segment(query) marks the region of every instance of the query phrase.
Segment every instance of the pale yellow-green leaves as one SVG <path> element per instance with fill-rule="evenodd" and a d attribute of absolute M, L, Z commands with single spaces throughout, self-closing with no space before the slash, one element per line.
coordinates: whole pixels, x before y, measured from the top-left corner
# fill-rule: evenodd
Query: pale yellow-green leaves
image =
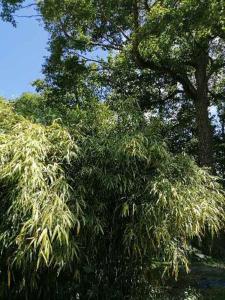
<path fill-rule="evenodd" d="M 133 253 L 136 256 L 144 257 L 146 254 L 150 259 L 166 263 L 165 271 L 171 271 L 177 277 L 180 265 L 184 265 L 187 271 L 189 270 L 189 259 L 188 257 L 190 242 L 194 237 L 200 240 L 207 231 L 213 236 L 219 232 L 224 226 L 225 218 L 225 195 L 221 187 L 217 182 L 217 178 L 212 176 L 205 170 L 200 168 L 188 157 L 184 155 L 171 156 L 162 144 L 153 142 L 146 137 L 141 138 L 140 134 L 128 140 L 123 149 L 130 158 L 135 158 L 143 163 L 142 171 L 134 176 L 137 183 L 141 176 L 141 172 L 146 174 L 142 181 L 142 185 L 139 189 L 139 193 L 135 194 L 132 183 L 131 186 L 134 194 L 121 207 L 121 214 L 126 218 L 131 218 L 132 222 L 127 224 L 124 237 L 124 241 L 129 254 Z M 148 176 L 148 172 L 155 169 L 151 176 Z M 130 166 L 132 171 L 133 162 Z"/>
<path fill-rule="evenodd" d="M 71 229 L 78 224 L 77 215 L 73 214 L 68 206 L 68 201 L 70 200 L 72 191 L 67 181 L 64 165 L 70 165 L 71 160 L 75 157 L 78 150 L 74 142 L 66 130 L 62 128 L 56 123 L 47 127 L 32 123 L 22 118 L 15 117 L 11 109 L 7 104 L 2 104 L 0 111 L 0 117 L 2 126 L 0 134 L 0 182 L 2 187 L 9 190 L 7 194 L 8 210 L 4 216 L 12 224 L 11 229 L 7 229 L 8 233 L 2 231 L 1 238 L 2 243 L 7 242 L 3 240 L 11 235 L 15 250 L 10 260 L 21 265 L 28 263 L 34 263 L 36 267 L 54 265 L 61 266 L 76 254 L 76 247 L 70 233 Z M 14 124 L 14 118 L 16 118 L 18 122 Z M 4 115 L 6 119 L 2 122 Z"/>
<path fill-rule="evenodd" d="M 195 237 L 201 240 L 206 230 L 214 236 L 224 225 L 224 215 L 225 198 L 217 179 L 198 167 L 192 159 L 185 155 L 175 155 L 171 154 L 161 136 L 161 123 L 154 118 L 145 119 L 140 113 L 135 113 L 132 109 L 125 111 L 112 111 L 106 104 L 98 103 L 85 110 L 77 108 L 74 112 L 75 127 L 79 129 L 78 141 L 80 149 L 79 153 L 76 145 L 68 132 L 55 122 L 50 127 L 37 124 L 16 115 L 9 104 L 0 103 L 0 194 L 2 202 L 2 218 L 0 224 L 0 235 L 1 251 L 4 253 L 8 251 L 9 263 L 14 263 L 27 269 L 27 265 L 31 265 L 35 268 L 54 266 L 61 268 L 75 259 L 79 252 L 79 258 L 88 256 L 90 260 L 94 259 L 97 253 L 107 253 L 108 229 L 112 230 L 114 247 L 121 249 L 115 260 L 126 254 L 129 259 L 138 261 L 143 268 L 150 267 L 153 262 L 158 264 L 177 276 L 180 264 L 188 270 L 190 241 Z"/>
<path fill-rule="evenodd" d="M 189 242 L 193 237 L 202 238 L 207 230 L 212 236 L 218 233 L 220 229 L 224 227 L 224 219 L 225 195 L 214 177 L 209 175 L 207 171 L 200 169 L 190 160 L 184 156 L 179 156 L 176 162 L 172 160 L 163 166 L 158 176 L 153 183 L 151 192 L 154 196 L 156 201 L 152 208 L 152 220 L 154 224 L 153 234 L 155 242 L 155 246 L 158 248 L 163 246 L 168 256 L 167 260 L 170 264 L 175 275 L 178 275 L 178 265 L 183 263 L 188 271 L 188 261 L 187 257 Z M 185 170 L 185 173 L 176 174 L 183 163 L 184 168 L 181 172 Z"/>

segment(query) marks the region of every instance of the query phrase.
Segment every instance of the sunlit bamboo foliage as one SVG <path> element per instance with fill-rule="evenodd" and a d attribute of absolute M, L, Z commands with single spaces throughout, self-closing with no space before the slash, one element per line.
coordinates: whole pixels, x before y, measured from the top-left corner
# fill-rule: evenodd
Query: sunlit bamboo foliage
<path fill-rule="evenodd" d="M 104 297 L 108 297 L 116 287 L 121 290 L 126 289 L 126 285 L 132 286 L 134 291 L 138 291 L 141 284 L 147 285 L 146 272 L 151 271 L 151 265 L 156 265 L 177 277 L 181 264 L 189 271 L 189 257 L 191 240 L 197 237 L 200 241 L 206 231 L 214 235 L 224 226 L 224 212 L 225 196 L 216 178 L 212 176 L 205 169 L 200 169 L 192 159 L 185 154 L 173 155 L 168 151 L 166 144 L 162 138 L 163 127 L 157 119 L 151 118 L 147 120 L 136 110 L 117 111 L 114 115 L 105 113 L 106 107 L 101 108 L 98 104 L 95 111 L 93 107 L 87 117 L 88 126 L 93 122 L 94 131 L 82 140 L 82 150 L 80 158 L 82 164 L 76 175 L 78 179 L 78 191 L 86 204 L 85 214 L 87 222 L 83 232 L 83 240 L 91 269 L 96 269 L 96 280 L 104 283 L 110 278 L 109 285 L 113 287 Z M 95 127 L 96 115 L 102 123 Z M 107 122 L 108 128 L 104 127 Z"/>
<path fill-rule="evenodd" d="M 9 264 L 16 263 L 19 265 L 34 264 L 37 269 L 41 266 L 57 265 L 60 266 L 73 258 L 76 254 L 77 249 L 70 232 L 71 228 L 75 227 L 78 220 L 76 214 L 71 212 L 68 206 L 68 201 L 71 200 L 71 188 L 66 179 L 65 168 L 77 154 L 77 147 L 67 132 L 56 123 L 48 127 L 31 123 L 20 117 L 15 116 L 10 106 L 1 103 L 0 116 L 1 123 L 0 146 L 0 177 L 2 201 L 5 205 L 5 211 L 1 218 L 1 250 L 2 252 L 14 249 L 9 260 Z"/>
<path fill-rule="evenodd" d="M 13 105 L 1 103 L 0 112 L 1 133 L 0 138 L 0 180 L 2 205 L 1 234 L 1 248 L 4 266 L 21 270 L 26 282 L 25 291 L 39 289 L 40 296 L 48 298 L 52 290 L 57 290 L 58 299 L 70 297 L 76 293 L 85 299 L 108 299 L 116 293 L 117 299 L 123 299 L 124 295 L 132 299 L 148 296 L 150 292 L 153 268 L 157 267 L 160 277 L 166 273 L 178 277 L 180 265 L 189 270 L 189 255 L 193 238 L 201 239 L 206 232 L 214 235 L 224 227 L 224 194 L 216 178 L 210 175 L 206 170 L 199 168 L 191 158 L 184 154 L 175 155 L 170 153 L 163 138 L 164 126 L 158 119 L 150 116 L 146 119 L 131 100 L 126 110 L 119 104 L 112 109 L 106 104 L 93 101 L 85 106 L 59 110 L 56 116 L 63 125 L 54 122 L 50 125 L 52 117 L 49 107 L 47 117 L 39 118 L 38 114 L 45 114 L 36 102 L 34 114 L 29 117 L 25 105 L 20 110 L 20 103 L 16 103 L 16 109 L 21 113 L 19 117 L 13 110 Z M 33 283 L 31 287 L 27 278 L 32 270 L 35 270 Z M 76 144 L 63 126 L 67 127 L 76 140 Z M 64 121 L 64 114 L 71 116 Z M 55 273 L 56 267 L 62 272 Z M 46 282 L 49 290 L 45 290 Z"/>

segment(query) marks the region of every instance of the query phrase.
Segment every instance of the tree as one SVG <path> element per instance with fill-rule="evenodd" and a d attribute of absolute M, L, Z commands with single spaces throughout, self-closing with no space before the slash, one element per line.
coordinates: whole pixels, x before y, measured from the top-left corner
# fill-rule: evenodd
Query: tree
<path fill-rule="evenodd" d="M 178 90 L 182 90 L 195 108 L 195 115 L 198 131 L 199 153 L 199 163 L 204 166 L 213 167 L 213 155 L 212 144 L 213 134 L 208 111 L 210 104 L 210 99 L 209 95 L 215 82 L 224 68 L 224 1 L 210 0 L 205 1 L 189 0 L 177 1 L 173 0 L 155 1 L 133 0 L 119 1 L 107 1 L 107 5 L 103 0 L 63 1 L 52 1 L 42 2 L 40 7 L 48 29 L 52 34 L 52 45 L 61 44 L 61 59 L 74 55 L 82 60 L 83 53 L 99 48 L 111 51 L 115 54 L 123 52 L 129 53 L 139 69 L 153 70 L 162 76 L 168 76 L 177 84 Z"/>
<path fill-rule="evenodd" d="M 24 0 L 1 0 L 0 3 L 0 15 L 3 21 L 5 21 L 13 23 L 15 26 L 15 21 L 13 15 L 15 12 L 17 10 L 22 7 L 22 2 L 23 4 Z"/>

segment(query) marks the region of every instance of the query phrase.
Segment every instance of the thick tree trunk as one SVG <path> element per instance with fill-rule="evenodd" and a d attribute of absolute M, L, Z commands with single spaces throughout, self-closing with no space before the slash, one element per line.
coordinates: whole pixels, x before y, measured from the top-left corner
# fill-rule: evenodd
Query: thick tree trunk
<path fill-rule="evenodd" d="M 195 100 L 194 101 L 196 112 L 197 132 L 198 136 L 199 154 L 199 163 L 201 166 L 210 167 L 213 171 L 213 151 L 212 147 L 213 139 L 213 132 L 212 127 L 210 122 L 208 109 L 209 107 L 208 88 L 207 67 L 208 61 L 208 57 L 204 55 L 204 56 L 200 57 L 198 67 L 195 74 L 196 78 L 196 87 L 197 91 Z"/>
<path fill-rule="evenodd" d="M 198 134 L 199 154 L 198 156 L 199 160 L 199 164 L 202 166 L 208 167 L 214 172 L 213 147 L 212 148 L 213 140 L 213 132 L 212 127 L 210 122 L 208 108 L 209 108 L 208 85 L 208 80 L 207 69 L 209 61 L 209 56 L 207 52 L 208 46 L 207 41 L 203 48 L 204 49 L 199 49 L 199 55 L 196 59 L 196 63 L 194 63 L 196 70 L 195 74 L 196 84 L 196 88 L 192 83 L 186 74 L 178 71 L 170 66 L 164 64 L 160 66 L 150 59 L 146 61 L 141 55 L 138 48 L 139 44 L 139 40 L 135 39 L 133 45 L 133 52 L 135 60 L 138 66 L 142 69 L 151 69 L 161 73 L 170 75 L 171 77 L 182 85 L 186 94 L 189 98 L 193 99 L 195 107 L 196 113 L 196 118 Z"/>

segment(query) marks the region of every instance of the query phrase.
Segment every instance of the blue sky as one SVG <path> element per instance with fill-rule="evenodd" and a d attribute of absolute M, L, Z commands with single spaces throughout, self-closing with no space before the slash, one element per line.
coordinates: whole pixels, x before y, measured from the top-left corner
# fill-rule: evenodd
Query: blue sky
<path fill-rule="evenodd" d="M 8 98 L 13 98 L 18 96 L 25 91 L 35 91 L 31 85 L 31 82 L 38 78 L 41 78 L 41 73 L 42 65 L 44 62 L 44 56 L 48 55 L 47 48 L 48 34 L 38 22 L 37 20 L 29 18 L 17 18 L 18 23 L 15 29 L 11 24 L 0 21 L 0 36 L 1 40 L 0 55 L 0 96 Z M 32 9 L 25 9 L 16 13 L 19 15 L 29 15 L 33 13 Z"/>

